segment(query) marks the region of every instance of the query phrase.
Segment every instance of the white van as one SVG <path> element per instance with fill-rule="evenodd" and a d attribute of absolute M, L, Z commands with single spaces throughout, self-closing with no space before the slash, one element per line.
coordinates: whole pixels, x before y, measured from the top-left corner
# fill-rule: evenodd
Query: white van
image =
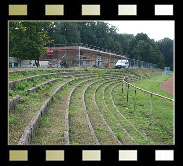
<path fill-rule="evenodd" d="M 128 68 L 129 66 L 129 61 L 127 60 L 118 60 L 116 64 L 115 65 L 116 70 L 118 68 Z"/>

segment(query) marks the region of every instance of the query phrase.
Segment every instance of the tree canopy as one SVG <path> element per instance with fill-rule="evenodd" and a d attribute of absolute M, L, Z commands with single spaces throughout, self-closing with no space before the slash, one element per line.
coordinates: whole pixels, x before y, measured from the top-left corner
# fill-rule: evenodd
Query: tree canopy
<path fill-rule="evenodd" d="M 158 41 L 157 44 L 158 47 L 161 52 L 164 56 L 165 58 L 165 63 L 164 61 L 165 66 L 169 66 L 172 71 L 173 69 L 173 40 L 172 40 L 168 38 L 164 38 L 164 39 Z"/>
<path fill-rule="evenodd" d="M 45 45 L 49 43 L 48 30 L 51 24 L 47 22 L 25 22 L 19 21 L 21 22 L 10 22 L 9 25 L 9 48 L 10 56 L 16 57 L 20 60 L 35 60 L 39 61 L 39 57 L 44 54 L 46 50 Z"/>

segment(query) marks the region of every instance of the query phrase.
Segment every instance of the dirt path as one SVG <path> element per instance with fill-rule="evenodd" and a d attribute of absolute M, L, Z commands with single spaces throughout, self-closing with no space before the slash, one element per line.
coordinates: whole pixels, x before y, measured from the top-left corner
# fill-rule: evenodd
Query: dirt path
<path fill-rule="evenodd" d="M 172 96 L 173 94 L 173 77 L 170 78 L 159 86 L 165 91 L 171 94 Z"/>

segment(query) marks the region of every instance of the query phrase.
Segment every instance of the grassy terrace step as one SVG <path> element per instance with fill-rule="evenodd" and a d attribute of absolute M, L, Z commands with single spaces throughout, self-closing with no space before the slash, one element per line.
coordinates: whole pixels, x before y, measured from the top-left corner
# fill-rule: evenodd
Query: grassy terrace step
<path fill-rule="evenodd" d="M 46 110 L 44 116 L 41 116 L 40 125 L 31 143 L 31 144 L 42 145 L 61 145 L 65 144 L 78 145 L 94 145 L 98 144 L 105 145 L 113 145 L 126 144 L 131 145 L 138 144 L 142 145 L 155 144 L 173 144 L 173 103 L 165 101 L 153 95 L 153 105 L 152 124 L 149 125 L 150 96 L 146 95 L 142 92 L 137 91 L 136 111 L 134 111 L 134 88 L 130 87 L 128 96 L 130 101 L 127 104 L 127 87 L 124 83 L 124 93 L 122 97 L 122 77 L 127 77 L 129 82 L 133 82 L 132 84 L 143 88 L 166 96 L 163 91 L 159 93 L 158 89 L 150 89 L 159 83 L 159 71 L 149 70 L 142 70 L 142 72 L 134 70 L 119 70 L 99 69 L 101 70 L 92 69 L 74 70 L 60 74 L 64 70 L 52 70 L 47 71 L 31 71 L 23 73 L 11 73 L 12 78 L 17 79 L 26 77 L 30 75 L 41 74 L 42 77 L 39 76 L 31 81 L 24 81 L 17 83 L 15 87 L 9 91 L 9 99 L 11 100 L 14 96 L 19 95 L 20 97 L 20 102 L 12 112 L 9 112 L 9 145 L 16 145 L 25 129 L 43 105 L 47 99 L 52 97 L 55 92 L 58 92 L 51 101 L 49 106 Z M 27 93 L 28 89 L 34 88 L 40 85 L 42 86 L 36 93 Z M 58 82 L 51 82 L 47 85 L 44 85 L 45 82 L 59 78 Z M 63 84 L 72 79 L 76 79 L 72 83 L 65 85 Z M 59 92 L 56 90 L 62 85 L 64 85 Z M 53 73 L 50 77 L 46 75 Z"/>
<path fill-rule="evenodd" d="M 39 79 L 41 77 L 47 77 L 45 78 L 50 77 L 55 77 L 71 74 L 76 74 L 74 73 L 48 73 L 50 74 L 45 74 L 35 75 L 19 79 L 17 79 L 13 81 L 9 81 L 9 89 L 11 89 L 15 87 L 16 87 L 17 84 L 22 82 L 25 81 L 33 81 L 35 79 Z"/>
<path fill-rule="evenodd" d="M 74 92 L 71 97 L 71 102 L 69 108 L 69 128 L 70 144 L 96 144 L 98 141 L 96 137 L 94 131 L 93 133 L 93 128 L 89 119 L 86 118 L 88 118 L 87 114 L 88 115 L 85 109 L 85 104 L 84 97 L 85 89 L 94 81 L 96 81 L 96 77 L 95 79 L 89 80 L 84 84 L 82 84 L 76 88 Z"/>
<path fill-rule="evenodd" d="M 106 86 L 107 86 L 112 83 L 110 82 L 108 83 L 97 87 L 96 97 L 94 98 L 96 98 L 96 102 L 100 110 L 104 116 L 107 122 L 115 134 L 122 144 L 134 144 L 134 143 L 124 131 L 120 126 L 119 123 L 114 116 L 111 116 L 111 113 L 106 106 L 104 100 L 103 96 L 103 92 Z"/>
<path fill-rule="evenodd" d="M 105 120 L 103 116 L 101 116 L 101 112 L 99 110 L 97 105 L 96 104 L 95 97 L 95 93 L 96 87 L 104 83 L 109 80 L 104 79 L 106 80 L 102 80 L 91 85 L 91 87 L 87 89 L 86 93 L 85 100 L 87 111 L 88 113 L 92 124 L 96 135 L 98 139 L 100 144 L 104 145 L 111 144 L 119 144 L 118 139 L 117 141 L 111 133 L 111 132 L 108 127 L 108 123 L 106 126 Z"/>
<path fill-rule="evenodd" d="M 16 89 L 17 84 L 20 84 L 25 81 L 30 82 L 32 82 L 37 79 L 46 78 L 50 78 L 67 77 L 67 76 L 69 77 L 74 76 L 76 77 L 85 76 L 86 74 L 91 75 L 94 73 L 80 72 L 58 72 L 56 71 L 55 73 L 51 72 L 52 73 L 42 74 L 38 74 L 37 72 L 33 72 L 31 76 L 29 76 L 25 77 L 25 76 L 21 74 L 16 74 L 19 75 L 15 77 L 15 80 L 11 81 L 10 79 L 9 83 L 9 87 L 10 91 L 12 89 Z M 19 79 L 17 78 L 22 77 Z M 94 75 L 96 75 L 95 73 Z M 38 75 L 35 75 L 36 74 Z"/>
<path fill-rule="evenodd" d="M 111 101 L 110 94 L 110 93 L 109 89 L 113 86 L 117 84 L 118 85 L 122 83 L 111 82 L 113 83 L 111 83 L 106 86 L 105 87 L 103 90 L 102 95 L 104 103 L 106 107 L 106 108 L 110 114 L 116 121 L 116 122 L 119 126 L 124 132 L 125 133 L 126 133 L 125 137 L 124 138 L 123 136 L 123 140 L 125 140 L 126 137 L 126 140 L 128 140 L 123 142 L 126 142 L 126 144 L 138 144 L 135 140 L 126 129 L 122 123 L 120 121 L 115 115 L 116 111 L 115 113 L 110 110 L 111 108 L 113 111 L 113 107 L 115 109 L 112 105 L 109 104 L 112 104 L 105 101 L 108 100 L 106 101 Z M 108 91 L 109 93 L 106 92 Z M 112 109 L 111 107 L 112 106 Z"/>
<path fill-rule="evenodd" d="M 34 69 L 20 70 L 17 69 L 17 71 L 14 67 L 13 72 L 12 70 L 11 72 L 12 68 L 9 68 L 10 72 L 9 70 L 9 75 L 18 74 L 23 74 L 33 72 L 54 72 L 52 71 L 59 72 L 72 72 L 76 70 L 70 70 L 68 69 L 69 70 L 64 69 L 60 69 L 54 68 L 50 69 L 46 68 L 42 69 Z"/>
<path fill-rule="evenodd" d="M 71 91 L 69 95 L 69 99 L 68 99 L 66 111 L 65 117 L 65 121 L 66 131 L 64 132 L 64 136 L 65 142 L 64 140 L 65 145 L 69 145 L 70 144 L 69 131 L 70 133 L 69 120 L 69 113 L 71 102 L 71 98 L 73 94 L 78 87 L 79 86 L 80 86 L 85 83 L 91 80 L 91 79 L 91 78 L 84 81 L 81 82 L 74 87 Z M 91 131 L 93 131 L 92 129 L 91 127 Z M 88 121 L 89 123 L 88 124 L 91 122 L 89 121 Z"/>
<path fill-rule="evenodd" d="M 27 90 L 28 93 L 35 92 L 44 86 L 48 84 L 54 83 L 58 81 L 60 79 L 56 78 L 54 79 L 49 80 L 45 82 L 43 82 L 43 83 L 36 86 Z"/>
<path fill-rule="evenodd" d="M 116 113 L 116 117 L 119 118 L 119 119 L 126 129 L 130 134 L 136 141 L 139 144 L 152 144 L 153 142 L 147 138 L 146 134 L 142 131 L 138 131 L 140 130 L 136 127 L 136 124 L 130 123 L 132 122 L 128 119 L 126 117 L 124 114 L 125 111 L 121 112 L 120 113 L 119 109 L 114 101 L 114 96 L 112 94 L 114 90 L 118 87 L 120 87 L 121 84 L 116 84 L 118 85 L 113 86 L 111 90 L 110 91 L 110 101 L 112 102 L 111 106 L 112 105 L 114 110 L 115 110 L 114 112 Z M 122 107 L 126 110 L 128 110 L 128 107 L 127 106 L 119 105 Z M 119 90 L 116 90 L 119 94 L 120 96 L 121 91 L 119 92 Z M 122 95 L 121 96 L 122 98 Z"/>
<path fill-rule="evenodd" d="M 77 71 L 73 72 L 62 71 L 56 70 L 53 70 L 49 71 L 32 71 L 25 73 L 16 73 L 9 75 L 9 84 L 12 85 L 10 84 L 17 81 L 18 82 L 19 82 L 25 79 L 33 76 L 42 77 L 52 76 L 63 75 L 76 75 L 85 74 L 88 72 L 75 72 Z"/>
<path fill-rule="evenodd" d="M 52 93 L 61 83 L 65 82 L 65 80 L 64 79 L 57 82 L 53 85 L 51 84 L 46 86 L 40 90 L 36 93 L 30 93 L 26 96 L 21 96 L 21 104 L 18 104 L 13 112 L 9 113 L 9 144 L 17 144 L 20 137 L 23 132 L 25 127 L 27 126 L 29 122 L 32 118 L 36 112 L 41 106 L 42 104 Z"/>
<path fill-rule="evenodd" d="M 73 88 L 79 83 L 83 81 L 84 80 L 78 79 L 75 80 L 75 81 L 70 84 L 64 86 L 60 92 L 55 96 L 55 100 L 54 101 L 48 109 L 44 117 L 41 118 L 41 122 L 40 127 L 37 131 L 35 136 L 31 144 L 56 144 L 64 144 L 64 131 L 66 130 L 65 121 L 66 120 L 65 117 L 68 101 L 70 97 L 69 95 Z M 86 79 L 88 79 L 87 76 Z"/>
<path fill-rule="evenodd" d="M 97 107 L 98 112 L 99 110 L 100 115 L 104 122 L 107 127 L 115 140 L 116 140 L 116 144 L 120 144 L 121 146 L 122 142 L 120 142 L 119 137 L 119 135 L 116 135 L 113 130 L 109 125 L 107 121 L 106 120 L 105 116 L 104 116 L 102 111 L 100 109 L 96 101 L 96 92 L 100 86 L 101 86 L 109 82 L 112 82 L 110 81 L 106 81 L 108 82 L 103 82 L 103 83 L 98 85 L 95 89 L 93 99 L 94 97 L 94 102 Z"/>
<path fill-rule="evenodd" d="M 116 106 L 123 115 L 141 132 L 146 134 L 146 137 L 151 141 L 150 144 L 173 144 L 173 139 L 172 135 L 155 122 L 152 121 L 152 123 L 150 126 L 150 121 L 148 117 L 143 114 L 143 112 L 145 112 L 149 114 L 150 106 L 150 97 L 148 96 L 144 97 L 143 94 L 144 96 L 143 92 L 137 92 L 137 105 L 135 113 L 134 111 L 134 107 L 133 105 L 134 101 L 132 97 L 133 96 L 134 98 L 134 93 L 132 96 L 132 93 L 129 93 L 129 103 L 126 102 L 126 95 L 122 96 L 124 97 L 122 99 L 121 92 L 121 86 L 118 86 L 113 90 L 112 95 Z M 157 106 L 158 105 L 160 106 L 162 104 L 158 104 L 159 102 L 161 100 L 153 100 L 153 104 Z M 141 144 L 146 144 L 146 142 L 141 141 L 140 145 Z M 155 110 L 154 112 L 159 111 L 163 109 L 157 109 L 159 110 Z M 164 119 L 164 117 L 162 116 L 158 117 Z M 141 102 L 139 104 L 139 98 Z M 168 114 L 166 116 L 170 115 L 172 114 Z"/>
<path fill-rule="evenodd" d="M 38 86 L 40 84 L 52 79 L 58 78 L 62 79 L 60 80 L 67 79 L 61 76 L 50 76 L 48 77 L 38 77 L 34 79 L 31 81 L 23 81 L 16 84 L 15 87 L 10 90 L 9 91 L 9 99 L 10 99 L 17 95 L 17 94 L 21 96 L 26 96 L 27 94 L 27 92 L 26 91 L 31 88 Z"/>
<path fill-rule="evenodd" d="M 88 88 L 93 84 L 95 83 L 94 80 L 93 81 L 89 81 L 87 84 L 83 84 L 78 87 L 74 89 L 74 93 L 72 95 L 72 101 L 70 104 L 70 108 L 69 113 L 70 117 L 69 122 L 71 123 L 70 127 L 70 131 L 72 132 L 69 133 L 70 137 L 71 144 L 97 144 L 99 143 L 94 131 L 90 119 L 88 115 L 88 111 L 86 110 L 86 106 L 84 98 L 85 98 L 85 93 Z M 91 132 L 92 134 L 93 140 L 96 140 L 93 142 L 91 142 Z M 87 120 L 89 128 L 86 125 L 86 121 Z M 89 138 L 85 136 L 88 134 L 90 134 Z M 84 115 L 85 113 L 86 119 L 86 120 L 85 120 Z M 73 123 L 71 122 L 74 121 Z M 83 89 L 84 87 L 84 91 Z M 73 112 L 74 110 L 74 114 Z M 98 81 L 98 78 L 97 79 Z"/>
<path fill-rule="evenodd" d="M 67 106 L 69 94 L 72 90 L 77 84 L 77 81 L 76 83 L 72 83 L 72 86 L 69 85 L 68 88 L 69 88 L 67 91 L 67 86 L 58 93 L 54 102 L 48 110 L 46 114 L 41 121 L 41 125 L 36 134 L 32 142 L 32 144 L 64 144 L 64 134 L 63 134 L 66 128 L 65 127 L 65 111 Z M 82 87 L 78 87 L 74 92 L 72 95 L 71 99 L 73 99 L 76 94 L 77 96 L 77 90 L 81 88 Z M 71 144 L 78 144 L 74 141 L 72 141 L 72 133 L 71 135 Z M 85 84 L 81 85 L 83 86 L 87 85 Z M 61 101 L 60 99 L 61 97 Z"/>
<path fill-rule="evenodd" d="M 61 71 L 54 70 L 50 70 L 36 71 L 30 70 L 32 71 L 22 73 L 20 72 L 16 73 L 16 72 L 9 75 L 9 81 L 12 81 L 25 78 L 36 75 L 47 74 L 54 73 L 58 73 Z"/>

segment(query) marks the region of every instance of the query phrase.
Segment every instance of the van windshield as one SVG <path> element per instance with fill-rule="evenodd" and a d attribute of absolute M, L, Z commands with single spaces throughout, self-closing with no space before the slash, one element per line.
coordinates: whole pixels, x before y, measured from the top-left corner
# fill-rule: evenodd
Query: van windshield
<path fill-rule="evenodd" d="M 128 63 L 128 60 L 118 60 L 118 63 Z"/>

